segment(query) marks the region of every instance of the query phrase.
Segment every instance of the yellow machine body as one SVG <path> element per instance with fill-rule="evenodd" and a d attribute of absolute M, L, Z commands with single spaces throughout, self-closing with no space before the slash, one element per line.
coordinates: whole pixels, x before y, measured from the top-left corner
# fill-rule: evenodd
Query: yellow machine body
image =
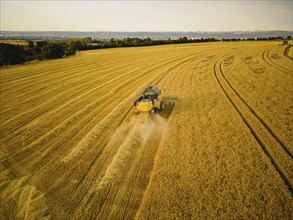
<path fill-rule="evenodd" d="M 146 112 L 151 112 L 155 113 L 164 108 L 164 105 L 162 101 L 161 89 L 159 87 L 155 86 L 149 86 L 144 92 L 134 103 L 134 111 L 135 113 Z"/>

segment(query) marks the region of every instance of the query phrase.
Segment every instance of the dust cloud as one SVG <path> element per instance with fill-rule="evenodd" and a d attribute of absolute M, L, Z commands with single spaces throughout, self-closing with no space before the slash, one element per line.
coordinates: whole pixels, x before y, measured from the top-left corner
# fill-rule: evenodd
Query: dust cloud
<path fill-rule="evenodd" d="M 167 125 L 167 120 L 157 114 L 155 115 L 145 115 L 141 114 L 126 124 L 119 126 L 115 132 L 112 136 L 109 144 L 113 145 L 116 144 L 120 145 L 117 152 L 114 156 L 111 162 L 107 168 L 103 177 L 98 181 L 97 185 L 97 189 L 101 189 L 114 182 L 120 179 L 127 170 L 132 161 L 135 156 L 139 154 L 138 150 L 146 146 L 147 142 L 151 141 L 153 136 L 162 137 L 164 131 Z"/>
<path fill-rule="evenodd" d="M 142 142 L 143 146 L 154 134 L 158 135 L 162 135 L 167 123 L 166 119 L 165 119 L 159 115 L 151 115 L 153 116 L 149 117 L 145 120 L 143 122 L 140 126 L 139 129 L 140 135 Z"/>

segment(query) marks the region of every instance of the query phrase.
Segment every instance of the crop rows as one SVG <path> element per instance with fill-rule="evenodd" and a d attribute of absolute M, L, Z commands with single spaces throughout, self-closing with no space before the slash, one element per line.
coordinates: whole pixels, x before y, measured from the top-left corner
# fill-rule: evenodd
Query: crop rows
<path fill-rule="evenodd" d="M 221 43 L 176 45 L 136 48 L 112 49 L 82 52 L 69 58 L 1 68 L 1 103 L 0 113 L 1 133 L 1 217 L 33 218 L 48 217 L 54 219 L 76 218 L 81 219 L 102 219 L 215 218 L 244 217 L 286 218 L 292 214 L 292 136 L 292 62 L 290 58 L 290 47 L 280 46 L 271 42 L 255 42 L 251 43 Z M 164 95 L 177 96 L 178 100 L 165 100 L 166 109 L 158 115 L 141 114 L 137 116 L 132 113 L 132 103 L 148 85 L 158 85 L 163 88 Z"/>

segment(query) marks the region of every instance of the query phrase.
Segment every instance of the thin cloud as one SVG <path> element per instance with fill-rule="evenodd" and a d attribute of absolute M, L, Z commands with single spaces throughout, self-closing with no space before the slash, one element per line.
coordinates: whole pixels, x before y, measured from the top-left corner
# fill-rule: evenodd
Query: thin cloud
<path fill-rule="evenodd" d="M 1 30 L 32 31 L 50 30 L 53 31 L 222 31 L 245 30 L 292 30 L 292 1 L 166 1 L 75 1 L 1 1 Z"/>

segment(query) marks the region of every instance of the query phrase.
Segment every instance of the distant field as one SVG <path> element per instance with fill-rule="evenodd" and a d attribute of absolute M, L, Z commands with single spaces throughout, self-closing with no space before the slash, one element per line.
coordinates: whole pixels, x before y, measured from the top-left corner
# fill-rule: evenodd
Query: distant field
<path fill-rule="evenodd" d="M 29 44 L 25 41 L 23 40 L 0 40 L 0 43 L 3 43 L 15 45 L 21 45 L 22 46 L 27 45 Z"/>
<path fill-rule="evenodd" d="M 0 78 L 1 168 L 1 192 L 0 219 L 18 218 L 23 219 L 45 218 L 58 219 L 253 219 L 293 219 L 293 200 L 292 195 L 293 169 L 293 52 L 292 47 L 275 42 L 236 42 L 232 43 L 209 43 L 84 51 L 73 57 L 1 68 Z M 166 109 L 158 115 L 133 115 L 132 103 L 150 83 L 164 88 L 164 95 L 178 96 L 178 100 L 170 102 L 165 100 Z"/>

